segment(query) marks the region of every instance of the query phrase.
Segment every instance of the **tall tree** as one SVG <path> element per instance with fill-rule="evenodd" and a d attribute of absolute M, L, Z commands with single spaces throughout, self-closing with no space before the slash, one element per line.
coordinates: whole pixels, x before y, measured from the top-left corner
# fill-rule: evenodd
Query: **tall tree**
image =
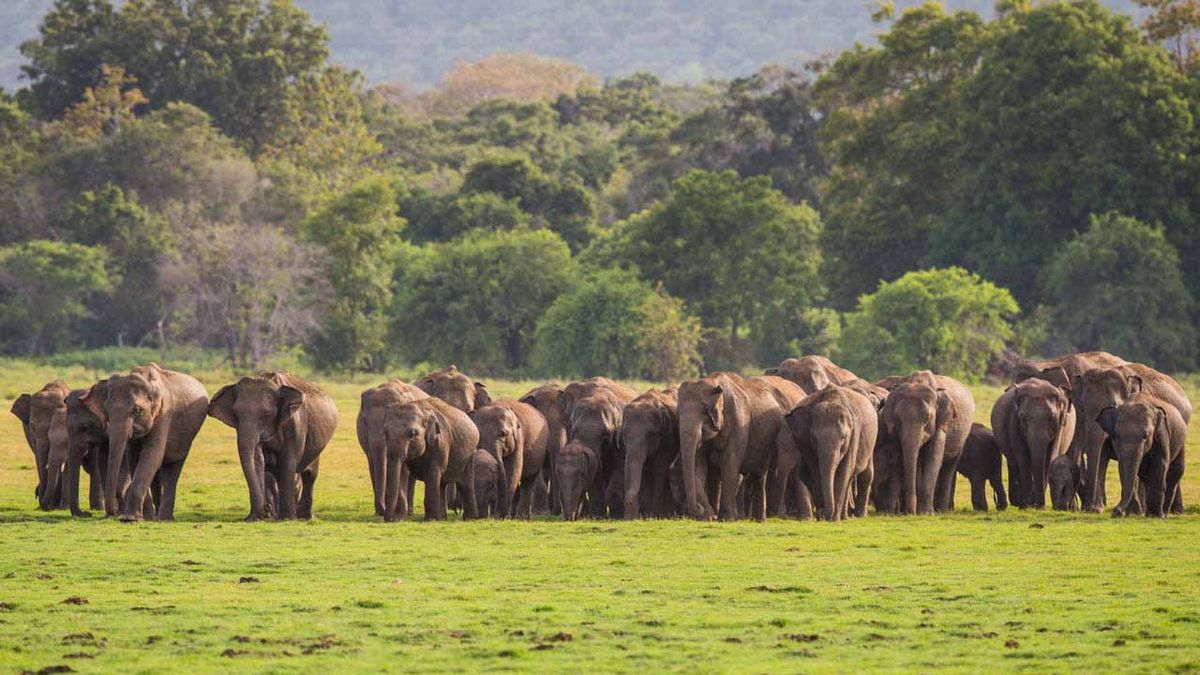
<path fill-rule="evenodd" d="M 108 254 L 103 248 L 41 239 L 0 247 L 0 326 L 10 350 L 36 356 L 71 344 L 74 323 L 88 316 L 86 301 L 92 296 L 109 292 L 111 284 L 106 268 Z"/>

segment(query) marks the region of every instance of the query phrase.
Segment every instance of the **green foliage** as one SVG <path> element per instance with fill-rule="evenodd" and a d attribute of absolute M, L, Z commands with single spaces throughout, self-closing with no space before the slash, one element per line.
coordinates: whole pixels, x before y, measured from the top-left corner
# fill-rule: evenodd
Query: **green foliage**
<path fill-rule="evenodd" d="M 569 180 L 555 181 L 547 177 L 528 158 L 517 156 L 481 160 L 466 173 L 462 189 L 465 194 L 492 192 L 507 200 L 516 200 L 522 210 L 532 215 L 541 223 L 556 232 L 576 250 L 588 243 L 588 228 L 595 214 L 591 195 L 581 186 Z"/>
<path fill-rule="evenodd" d="M 1051 321 L 1055 334 L 1080 351 L 1102 349 L 1169 371 L 1187 370 L 1196 367 L 1197 334 L 1190 320 L 1193 301 L 1184 284 L 1177 251 L 1168 241 L 1162 228 L 1149 226 L 1135 219 L 1114 213 L 1092 218 L 1088 230 L 1064 246 L 1048 268 L 1047 291 L 1053 307 Z"/>
<path fill-rule="evenodd" d="M 108 255 L 104 248 L 44 240 L 34 240 L 0 248 L 0 329 L 10 350 L 19 349 L 32 356 L 66 346 L 72 335 L 71 324 L 87 316 L 87 300 L 94 295 L 108 292 L 112 285 L 107 271 Z"/>
<path fill-rule="evenodd" d="M 990 359 L 1001 351 L 1013 335 L 1011 321 L 1020 309 L 1008 291 L 960 268 L 947 268 L 911 272 L 892 282 L 882 282 L 875 293 L 861 297 L 856 311 L 847 315 L 838 353 L 839 363 L 868 379 L 925 369 L 974 381 L 983 377 Z"/>
<path fill-rule="evenodd" d="M 529 225 L 531 221 L 530 215 L 521 210 L 519 203 L 494 192 L 460 193 L 445 195 L 436 195 L 421 191 L 401 201 L 400 213 L 408 221 L 404 235 L 415 244 L 451 240 L 475 230 L 509 230 Z"/>
<path fill-rule="evenodd" d="M 347 192 L 336 197 L 305 223 L 304 232 L 308 240 L 324 247 L 329 259 L 328 278 L 336 296 L 324 323 L 324 332 L 314 339 L 311 352 L 315 363 L 322 369 L 379 370 L 385 362 L 387 323 L 386 313 L 392 302 L 392 279 L 400 253 L 399 237 L 405 222 L 395 214 L 395 193 L 389 182 L 381 178 L 373 178 L 358 184 Z"/>
<path fill-rule="evenodd" d="M 567 244 L 557 235 L 547 230 L 522 230 L 485 232 L 411 252 L 401 267 L 396 282 L 397 295 L 392 328 L 399 350 L 408 361 L 453 362 L 466 369 L 487 372 L 525 368 L 538 320 L 562 292 L 570 287 L 578 273 Z"/>
<path fill-rule="evenodd" d="M 699 368 L 700 322 L 684 314 L 680 301 L 653 289 L 631 272 L 616 269 L 594 272 L 572 289 L 560 295 L 539 320 L 536 336 L 535 362 L 539 370 L 551 376 L 570 377 L 605 375 L 661 381 L 676 381 L 694 376 Z"/>
<path fill-rule="evenodd" d="M 774 357 L 787 348 L 771 338 L 770 324 L 820 300 L 823 291 L 819 276 L 820 254 L 817 243 L 821 227 L 819 215 L 808 206 L 792 204 L 763 177 L 741 179 L 732 171 L 713 173 L 696 170 L 678 179 L 668 199 L 618 225 L 611 240 L 601 242 L 592 256 L 598 260 L 627 261 L 638 266 L 646 279 L 662 283 L 669 293 L 684 300 L 690 311 L 698 315 L 706 326 L 721 330 L 730 342 L 746 327 L 761 353 Z"/>

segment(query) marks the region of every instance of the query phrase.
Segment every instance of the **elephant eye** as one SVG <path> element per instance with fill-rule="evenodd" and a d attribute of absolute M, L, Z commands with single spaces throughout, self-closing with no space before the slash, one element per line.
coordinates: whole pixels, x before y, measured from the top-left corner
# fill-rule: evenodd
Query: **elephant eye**
<path fill-rule="evenodd" d="M 415 438 L 418 434 L 418 430 L 416 429 L 409 429 L 406 435 L 410 438 Z"/>

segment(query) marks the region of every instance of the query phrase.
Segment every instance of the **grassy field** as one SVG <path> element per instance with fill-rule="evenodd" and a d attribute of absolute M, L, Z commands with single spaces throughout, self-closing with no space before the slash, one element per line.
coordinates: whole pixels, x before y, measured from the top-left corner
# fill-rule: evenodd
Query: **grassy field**
<path fill-rule="evenodd" d="M 97 518 L 85 521 L 35 510 L 32 460 L 15 417 L 0 420 L 0 668 L 13 671 L 79 672 L 432 670 L 799 671 L 893 670 L 1200 671 L 1200 511 L 1164 521 L 1053 513 L 954 514 L 924 518 L 875 517 L 838 524 L 773 520 L 767 523 L 623 522 L 375 522 L 366 467 L 353 430 L 359 391 L 377 378 L 326 384 L 338 401 L 343 423 L 323 458 L 314 523 L 241 523 L 248 503 L 230 429 L 210 419 L 198 438 L 181 480 L 176 522 L 128 525 Z M 2 369 L 0 394 L 5 403 L 57 376 L 79 387 L 102 373 L 23 366 Z M 1185 476 L 1185 502 L 1200 506 L 1200 471 Z M 975 388 L 981 422 L 1001 388 Z M 490 383 L 497 395 L 519 395 L 535 383 Z M 229 379 L 213 372 L 201 378 L 212 392 Z M 969 508 L 966 483 L 959 485 L 960 508 Z"/>

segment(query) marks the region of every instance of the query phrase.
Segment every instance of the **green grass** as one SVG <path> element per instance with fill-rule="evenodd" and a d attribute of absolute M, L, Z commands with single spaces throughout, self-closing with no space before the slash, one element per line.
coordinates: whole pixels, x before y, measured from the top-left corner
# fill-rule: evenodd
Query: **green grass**
<path fill-rule="evenodd" d="M 35 671 L 62 663 L 80 672 L 420 670 L 818 671 L 955 669 L 1136 670 L 1200 670 L 1200 573 L 1196 544 L 1200 517 L 1195 510 L 1166 522 L 1053 513 L 956 514 L 926 518 L 875 517 L 843 523 L 556 522 L 380 523 L 372 516 L 366 465 L 353 436 L 358 393 L 372 377 L 351 382 L 326 383 L 342 410 L 342 425 L 323 458 L 314 523 L 240 523 L 247 506 L 231 430 L 211 420 L 200 436 L 182 476 L 176 522 L 128 525 L 95 518 L 85 522 L 35 511 L 31 457 L 12 415 L 0 423 L 0 669 Z M 79 386 L 98 373 L 12 363 L 5 366 L 0 396 L 8 400 L 58 375 Z M 985 421 L 999 387 L 978 387 L 979 418 Z M 1200 505 L 1200 476 L 1185 477 L 1186 503 Z M 518 395 L 535 383 L 491 383 L 497 395 Z M 214 372 L 201 375 L 212 391 L 230 378 Z M 960 483 L 960 508 L 966 506 L 967 485 Z"/>

